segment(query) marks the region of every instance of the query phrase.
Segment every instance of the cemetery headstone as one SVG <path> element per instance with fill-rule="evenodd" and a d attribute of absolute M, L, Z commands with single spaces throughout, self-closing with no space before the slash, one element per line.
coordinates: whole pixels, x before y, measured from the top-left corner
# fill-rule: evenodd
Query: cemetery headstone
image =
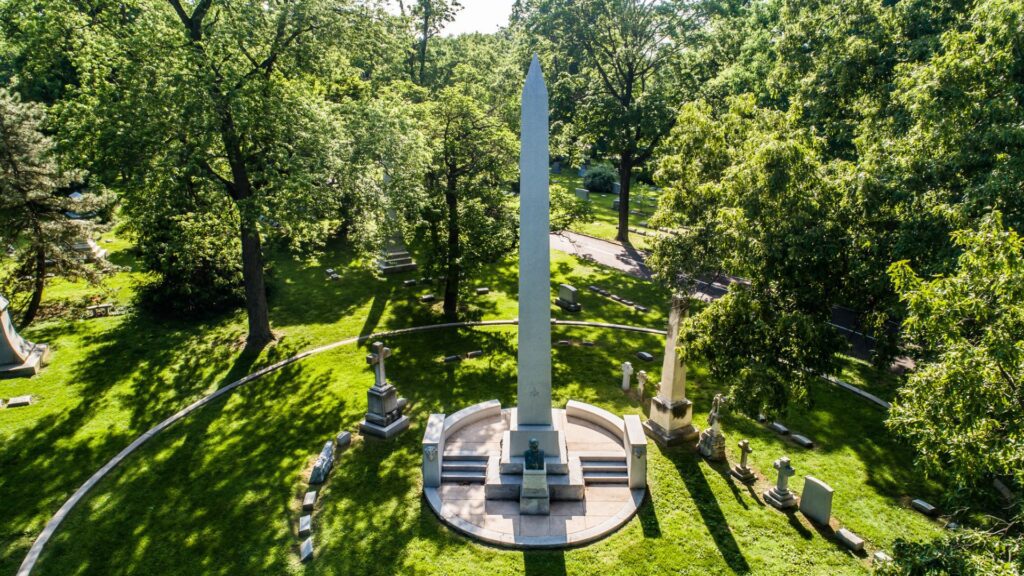
<path fill-rule="evenodd" d="M 641 404 L 643 401 L 645 388 L 648 376 L 646 371 L 640 370 L 637 375 L 639 398 L 640 396 Z"/>
<path fill-rule="evenodd" d="M 622 387 L 621 385 L 623 391 L 629 391 L 631 384 L 631 378 L 633 371 L 633 367 L 631 363 L 627 361 L 622 363 L 621 367 L 623 375 L 622 382 Z"/>
<path fill-rule="evenodd" d="M 748 463 L 749 454 L 753 452 L 748 439 L 743 439 L 738 443 L 741 453 L 741 460 L 739 464 L 733 466 L 730 474 L 744 484 L 752 484 L 756 479 L 754 474 Z"/>
<path fill-rule="evenodd" d="M 313 552 L 313 545 L 312 538 L 308 537 L 300 546 L 300 562 L 308 562 L 312 558 Z"/>
<path fill-rule="evenodd" d="M 314 508 L 317 497 L 317 491 L 307 491 L 304 496 L 302 504 L 302 509 L 306 511 L 310 511 Z"/>
<path fill-rule="evenodd" d="M 698 448 L 702 456 L 713 461 L 720 461 L 725 459 L 725 436 L 720 427 L 720 411 L 724 402 L 724 397 L 720 394 L 716 394 L 713 400 L 712 408 L 708 418 L 709 428 L 700 434 Z"/>
<path fill-rule="evenodd" d="M 444 357 L 443 360 L 444 363 L 453 363 L 458 362 L 462 359 L 460 355 L 450 355 Z"/>
<path fill-rule="evenodd" d="M 639 359 L 646 362 L 650 362 L 654 360 L 654 356 L 650 353 L 645 351 L 639 351 L 635 354 Z"/>
<path fill-rule="evenodd" d="M 616 195 L 620 195 L 621 193 L 621 183 L 619 182 L 614 182 L 612 188 L 612 193 Z"/>
<path fill-rule="evenodd" d="M 873 561 L 876 563 L 884 563 L 892 561 L 892 557 L 883 551 L 879 550 L 873 554 Z"/>
<path fill-rule="evenodd" d="M 846 547 L 851 550 L 857 552 L 863 551 L 864 545 L 864 540 L 853 532 L 846 528 L 842 528 L 835 533 L 836 538 Z"/>
<path fill-rule="evenodd" d="M 299 523 L 299 528 L 298 533 L 300 537 L 307 536 L 311 533 L 311 515 L 307 515 L 300 516 Z"/>
<path fill-rule="evenodd" d="M 562 166 L 560 161 L 555 161 L 552 165 L 552 173 L 557 175 L 561 173 Z"/>
<path fill-rule="evenodd" d="M 24 395 L 22 396 L 14 397 L 8 400 L 7 407 L 10 408 L 23 407 L 28 406 L 32 404 L 32 395 Z"/>
<path fill-rule="evenodd" d="M 16 332 L 8 311 L 9 301 L 0 295 L 0 378 L 30 376 L 37 374 L 48 358 L 50 350 L 48 346 L 40 344 L 35 344 L 24 339 Z"/>
<path fill-rule="evenodd" d="M 765 501 L 778 509 L 783 510 L 794 508 L 797 504 L 797 497 L 788 487 L 789 478 L 795 474 L 795 470 L 792 466 L 788 457 L 783 456 L 774 462 L 773 466 L 778 472 L 776 485 L 769 490 L 765 491 L 763 495 Z"/>
<path fill-rule="evenodd" d="M 590 193 L 588 189 L 582 188 L 575 188 L 575 195 L 580 199 L 589 202 L 590 200 Z"/>
<path fill-rule="evenodd" d="M 488 288 L 490 287 L 480 287 L 476 289 L 476 294 L 479 295 L 485 295 L 489 294 L 490 289 Z"/>
<path fill-rule="evenodd" d="M 559 284 L 558 297 L 556 300 L 556 304 L 563 309 L 570 312 L 578 312 L 583 308 L 579 301 L 579 294 L 576 288 L 567 284 Z"/>
<path fill-rule="evenodd" d="M 647 307 L 637 304 L 634 307 L 637 311 L 641 313 L 645 313 L 649 311 Z"/>
<path fill-rule="evenodd" d="M 336 445 L 336 450 L 339 452 L 343 451 L 348 448 L 351 444 L 351 433 L 348 431 L 341 431 L 337 436 L 335 441 Z"/>
<path fill-rule="evenodd" d="M 789 434 L 789 428 L 778 422 L 774 422 L 768 426 L 770 429 L 781 435 L 785 435 Z"/>
<path fill-rule="evenodd" d="M 417 280 L 415 279 L 406 279 L 408 280 L 403 281 L 403 285 L 407 287 L 417 286 Z"/>
<path fill-rule="evenodd" d="M 813 448 L 814 444 L 812 440 L 811 440 L 805 436 L 797 434 L 793 434 L 791 437 L 794 442 L 801 446 L 805 448 Z"/>
<path fill-rule="evenodd" d="M 391 356 L 391 349 L 384 346 L 382 342 L 375 342 L 373 346 L 374 352 L 367 355 L 367 363 L 373 367 L 375 372 L 375 381 L 373 386 L 367 391 L 368 409 L 364 419 L 360 424 L 360 431 L 365 435 L 371 435 L 386 439 L 390 439 L 408 428 L 410 423 L 408 417 L 401 414 L 406 403 L 405 399 L 399 397 L 397 389 L 391 384 L 386 381 L 385 360 Z"/>
<path fill-rule="evenodd" d="M 658 394 L 652 398 L 649 419 L 643 423 L 644 432 L 662 446 L 673 445 L 691 441 L 698 436 L 698 431 L 692 424 L 692 402 L 686 398 L 686 368 L 685 359 L 677 349 L 677 341 L 686 305 L 686 297 L 675 295 L 672 300 L 665 343 L 665 350 Z"/>
<path fill-rule="evenodd" d="M 928 516 L 934 516 L 937 511 L 936 507 L 925 501 L 921 499 L 916 499 L 911 502 L 913 508 L 924 514 Z"/>
<path fill-rule="evenodd" d="M 619 211 L 620 204 L 620 200 L 615 198 L 612 202 L 612 209 L 617 211 L 618 209 Z"/>
<path fill-rule="evenodd" d="M 831 515 L 834 491 L 830 486 L 814 477 L 809 475 L 805 477 L 804 489 L 801 495 L 799 509 L 807 517 L 818 524 L 824 526 L 828 526 Z"/>
<path fill-rule="evenodd" d="M 476 351 L 471 351 L 466 354 L 466 357 L 470 359 L 475 358 L 477 358 L 483 356 L 483 351 L 481 350 L 474 350 Z"/>
<path fill-rule="evenodd" d="M 315 462 L 309 481 L 310 484 L 321 484 L 325 482 L 333 466 L 334 460 L 334 446 L 333 441 L 327 441 Z"/>
<path fill-rule="evenodd" d="M 430 303 L 435 301 L 436 300 L 436 296 L 434 294 L 430 293 L 431 294 L 425 294 L 420 297 L 420 301 L 424 303 Z"/>

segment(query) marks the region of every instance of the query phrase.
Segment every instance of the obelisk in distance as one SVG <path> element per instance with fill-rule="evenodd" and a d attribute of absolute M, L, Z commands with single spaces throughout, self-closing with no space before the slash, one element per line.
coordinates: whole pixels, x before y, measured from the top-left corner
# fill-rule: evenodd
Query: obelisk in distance
<path fill-rule="evenodd" d="M 519 318 L 518 341 L 518 398 L 517 421 L 520 425 L 552 425 L 550 326 L 549 180 L 548 95 L 538 58 L 534 54 L 524 85 L 521 103 L 520 200 Z"/>

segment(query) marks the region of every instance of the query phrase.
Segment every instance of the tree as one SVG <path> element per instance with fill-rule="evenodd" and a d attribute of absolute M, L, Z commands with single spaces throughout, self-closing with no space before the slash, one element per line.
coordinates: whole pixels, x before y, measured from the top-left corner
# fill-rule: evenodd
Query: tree
<path fill-rule="evenodd" d="M 444 315 L 453 321 L 457 316 L 460 281 L 480 264 L 496 261 L 514 249 L 517 241 L 515 212 L 510 203 L 507 186 L 516 174 L 515 160 L 518 146 L 514 135 L 476 102 L 455 88 L 446 88 L 439 93 L 437 101 L 427 104 L 427 140 L 433 143 L 433 158 L 427 176 L 428 204 L 424 208 L 422 229 L 428 241 L 430 267 L 438 271 L 444 281 Z"/>
<path fill-rule="evenodd" d="M 322 221 L 337 216 L 339 159 L 344 142 L 335 108 L 318 79 L 335 77 L 327 71 L 338 69 L 356 76 L 337 43 L 344 36 L 346 20 L 339 12 L 344 6 L 318 0 L 302 0 L 247 4 L 140 0 L 137 17 L 128 25 L 82 37 L 83 48 L 75 55 L 82 85 L 74 99 L 62 105 L 62 135 L 68 146 L 78 152 L 82 161 L 123 193 L 129 208 L 153 204 L 145 196 L 170 197 L 181 194 L 216 200 L 203 206 L 224 215 L 235 214 L 248 322 L 248 346 L 259 348 L 272 339 L 266 296 L 262 248 L 264 235 L 276 235 L 298 241 L 322 238 L 329 229 Z"/>
<path fill-rule="evenodd" d="M 667 75 L 680 49 L 679 41 L 691 16 L 690 5 L 677 6 L 655 0 L 582 0 L 575 2 L 551 0 L 519 6 L 519 18 L 535 29 L 566 38 L 581 49 L 579 67 L 582 96 L 575 108 L 573 121 L 577 129 L 617 157 L 620 186 L 620 197 L 617 239 L 628 243 L 631 177 L 634 169 L 651 159 L 659 142 L 670 131 L 676 116 L 673 106 L 678 95 L 672 88 Z M 552 23 L 546 26 L 528 23 L 532 19 L 551 19 Z M 550 39 L 553 46 L 565 46 L 566 40 Z"/>
<path fill-rule="evenodd" d="M 20 324 L 22 328 L 31 325 L 39 310 L 48 274 L 52 271 L 68 277 L 83 277 L 92 281 L 96 280 L 100 271 L 87 265 L 83 256 L 73 248 L 85 238 L 91 226 L 85 221 L 72 220 L 65 214 L 73 209 L 85 213 L 98 208 L 105 199 L 101 194 L 84 194 L 78 202 L 68 198 L 71 182 L 80 182 L 84 174 L 63 168 L 55 155 L 53 142 L 40 131 L 45 111 L 41 105 L 24 102 L 5 88 L 0 88 L 0 245 L 9 250 L 14 266 L 2 271 L 9 272 L 5 287 L 9 295 L 27 292 L 29 296 L 22 312 Z"/>
<path fill-rule="evenodd" d="M 408 16 L 415 23 L 418 35 L 415 61 L 418 65 L 418 73 L 413 73 L 410 67 L 410 77 L 422 86 L 425 81 L 425 68 L 427 57 L 428 42 L 439 34 L 446 24 L 454 20 L 456 14 L 462 7 L 458 0 L 412 0 L 408 9 Z M 406 17 L 406 8 L 403 0 L 399 0 L 400 13 Z"/>
<path fill-rule="evenodd" d="M 653 221 L 676 232 L 656 242 L 651 264 L 661 280 L 683 293 L 725 272 L 747 278 L 750 284 L 734 283 L 728 294 L 688 319 L 679 340 L 689 353 L 706 360 L 715 379 L 733 387 L 737 403 L 746 411 L 772 413 L 809 398 L 809 381 L 832 370 L 835 356 L 846 344 L 829 323 L 831 308 L 841 290 L 845 261 L 844 214 L 841 208 L 848 167 L 821 161 L 822 142 L 798 127 L 790 116 L 756 107 L 752 98 L 733 98 L 727 113 L 715 114 L 706 103 L 685 105 L 666 145 L 657 176 L 666 187 L 666 197 Z"/>
<path fill-rule="evenodd" d="M 998 212 L 984 218 L 978 231 L 959 231 L 953 235 L 954 243 L 961 251 L 955 273 L 928 280 L 918 277 L 906 261 L 894 264 L 890 270 L 895 287 L 909 310 L 903 326 L 908 337 L 920 348 L 918 367 L 900 390 L 889 415 L 888 426 L 916 447 L 918 463 L 931 473 L 950 477 L 958 486 L 977 487 L 995 477 L 1010 478 L 1024 488 L 1024 349 L 1021 344 L 1024 327 L 1024 241 L 1015 231 L 1006 229 Z"/>

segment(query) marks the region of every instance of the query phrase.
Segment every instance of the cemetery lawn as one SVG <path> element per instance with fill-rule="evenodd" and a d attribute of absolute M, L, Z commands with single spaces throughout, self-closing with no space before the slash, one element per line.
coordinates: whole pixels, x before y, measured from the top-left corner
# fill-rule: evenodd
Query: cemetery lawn
<path fill-rule="evenodd" d="M 477 545 L 443 527 L 420 498 L 420 442 L 427 413 L 452 411 L 492 397 L 512 406 L 515 388 L 515 330 L 503 327 L 444 331 L 390 338 L 389 377 L 410 401 L 412 428 L 391 443 L 360 439 L 340 457 L 314 513 L 315 560 L 305 567 L 298 562 L 296 527 L 304 477 L 323 442 L 342 429 L 354 430 L 365 409 L 365 390 L 373 380 L 364 360 L 368 344 L 344 346 L 288 366 L 214 402 L 148 443 L 103 481 L 69 517 L 45 550 L 36 574 L 456 574 L 867 573 L 868 561 L 848 553 L 797 515 L 785 515 L 761 504 L 762 484 L 751 490 L 733 483 L 724 465 L 711 466 L 683 449 L 650 449 L 650 497 L 634 520 L 603 542 L 562 552 L 515 552 Z M 270 316 L 280 340 L 258 353 L 243 353 L 244 314 L 234 313 L 201 322 L 161 320 L 138 314 L 79 321 L 54 320 L 32 327 L 25 336 L 54 346 L 52 364 L 37 378 L 0 381 L 0 397 L 34 394 L 34 406 L 0 411 L 0 570 L 12 574 L 47 520 L 82 482 L 139 434 L 201 396 L 252 371 L 315 346 L 362 334 L 438 322 L 438 307 L 417 302 L 426 287 L 403 288 L 401 278 L 377 279 L 367 265 L 336 249 L 317 261 L 299 262 L 277 255 Z M 777 457 L 788 453 L 799 474 L 792 484 L 799 492 L 803 474 L 813 474 L 836 488 L 834 516 L 868 541 L 868 547 L 889 549 L 896 538 L 925 539 L 940 533 L 940 526 L 908 509 L 908 498 L 936 495 L 910 468 L 911 454 L 884 431 L 882 411 L 824 383 L 815 389 L 815 409 L 790 415 L 785 424 L 819 443 L 813 451 L 800 448 L 744 416 L 729 413 L 723 421 L 731 457 L 740 438 L 751 438 L 753 466 L 766 474 Z M 620 413 L 641 413 L 639 402 L 619 391 L 619 364 L 626 359 L 658 378 L 663 342 L 658 336 L 560 326 L 553 329 L 553 339 L 594 340 L 597 346 L 554 348 L 555 405 L 574 397 Z M 652 285 L 553 252 L 553 283 L 597 284 L 652 308 L 644 315 L 582 289 L 584 312 L 571 318 L 664 328 L 666 295 Z M 483 270 L 467 288 L 489 286 L 492 294 L 466 297 L 469 319 L 502 319 L 515 317 L 516 269 L 508 263 Z M 717 387 L 694 365 L 689 391 L 701 427 Z M 127 305 L 137 273 L 121 273 L 103 298 Z M 46 298 L 72 298 L 96 289 L 56 282 Z M 484 349 L 485 356 L 456 365 L 439 362 L 442 355 Z M 114 260 L 129 266 L 128 245 L 111 244 Z M 343 280 L 328 283 L 323 270 L 337 268 Z M 640 349 L 656 354 L 648 365 L 633 356 Z"/>
<path fill-rule="evenodd" d="M 610 241 L 616 241 L 618 222 L 618 211 L 612 208 L 612 202 L 619 197 L 614 194 L 601 194 L 592 192 L 590 196 L 592 203 L 594 218 L 592 222 L 574 225 L 572 231 Z M 656 192 L 646 184 L 634 183 L 631 190 L 631 208 L 643 212 L 639 214 L 630 214 L 630 227 L 655 233 L 641 226 L 640 222 L 645 222 L 652 216 L 658 202 L 654 198 Z M 582 178 L 563 171 L 561 175 L 551 174 L 551 182 L 560 184 L 571 192 L 583 187 Z M 650 243 L 648 238 L 638 234 L 630 233 L 630 243 L 635 247 L 642 250 L 648 249 Z"/>

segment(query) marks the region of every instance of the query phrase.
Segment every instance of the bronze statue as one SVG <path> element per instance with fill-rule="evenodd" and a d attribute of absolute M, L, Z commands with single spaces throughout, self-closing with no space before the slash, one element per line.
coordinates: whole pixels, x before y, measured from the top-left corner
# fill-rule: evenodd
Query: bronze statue
<path fill-rule="evenodd" d="M 545 469 L 545 456 L 544 451 L 539 449 L 539 441 L 535 438 L 531 438 L 529 441 L 529 449 L 524 452 L 525 465 L 525 469 L 530 470 L 541 470 Z"/>

